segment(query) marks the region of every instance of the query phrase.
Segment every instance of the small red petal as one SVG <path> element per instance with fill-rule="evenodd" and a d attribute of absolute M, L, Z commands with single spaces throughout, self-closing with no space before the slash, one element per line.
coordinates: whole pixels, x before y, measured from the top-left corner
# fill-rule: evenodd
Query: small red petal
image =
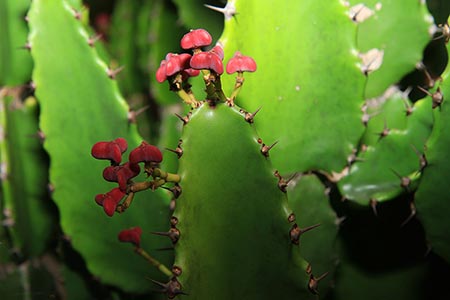
<path fill-rule="evenodd" d="M 231 74 L 237 72 L 252 72 L 256 71 L 257 67 L 256 63 L 254 59 L 248 56 L 243 56 L 238 50 L 233 57 L 228 61 L 226 68 L 226 73 Z"/>
<path fill-rule="evenodd" d="M 187 49 L 198 48 L 210 45 L 212 41 L 212 37 L 211 36 L 206 30 L 202 29 L 195 29 L 197 30 L 192 30 L 184 35 L 181 40 L 180 44 L 183 49 Z"/>
<path fill-rule="evenodd" d="M 223 47 L 219 44 L 217 44 L 217 45 L 213 47 L 210 51 L 218 55 L 221 59 L 222 61 L 224 58 L 224 52 Z"/>
<path fill-rule="evenodd" d="M 139 227 L 134 227 L 129 229 L 123 230 L 118 234 L 118 240 L 121 242 L 128 242 L 133 244 L 137 247 L 140 247 L 141 237 L 142 233 L 142 229 Z"/>
<path fill-rule="evenodd" d="M 186 53 L 181 54 L 177 55 L 173 55 L 167 60 L 166 67 L 166 76 L 171 76 L 185 69 L 189 68 L 189 62 L 191 58 L 191 55 Z"/>
<path fill-rule="evenodd" d="M 164 60 L 162 62 L 161 60 L 160 67 L 157 69 L 156 74 L 156 79 L 159 83 L 163 83 L 167 78 L 166 73 L 166 66 L 167 62 L 168 61 Z"/>
<path fill-rule="evenodd" d="M 117 206 L 125 195 L 124 191 L 123 193 L 119 188 L 114 188 L 109 192 L 105 194 L 105 197 L 102 204 L 105 212 L 109 217 L 113 216 Z"/>
<path fill-rule="evenodd" d="M 113 182 L 117 182 L 117 169 L 116 171 L 117 166 L 107 166 L 103 171 L 103 177 L 106 181 Z"/>
<path fill-rule="evenodd" d="M 126 151 L 128 147 L 127 141 L 123 138 L 118 138 L 113 141 L 114 142 L 119 146 L 121 153 L 127 152 Z"/>
<path fill-rule="evenodd" d="M 119 144 L 115 143 L 114 141 L 110 142 L 101 141 L 103 142 L 98 142 L 93 146 L 91 150 L 91 154 L 94 158 L 99 159 L 105 159 L 110 160 L 116 164 L 119 164 L 121 161 L 121 157 L 122 153 Z"/>
<path fill-rule="evenodd" d="M 201 52 L 196 54 L 192 57 L 190 62 L 191 68 L 200 70 L 203 69 L 208 69 L 213 71 L 218 74 L 222 74 L 223 72 L 223 65 L 222 61 L 218 55 L 216 53 L 212 52 Z"/>
<path fill-rule="evenodd" d="M 137 164 L 141 162 L 153 162 L 158 163 L 162 161 L 162 154 L 160 150 L 155 146 L 149 144 L 144 141 L 139 145 L 139 146 L 130 152 L 129 159 L 129 163 L 132 164 Z"/>

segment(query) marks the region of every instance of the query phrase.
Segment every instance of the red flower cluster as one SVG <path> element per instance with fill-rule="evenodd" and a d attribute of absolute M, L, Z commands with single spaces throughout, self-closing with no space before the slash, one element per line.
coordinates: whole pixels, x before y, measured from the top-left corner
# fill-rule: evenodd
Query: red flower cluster
<path fill-rule="evenodd" d="M 183 36 L 180 43 L 181 47 L 186 50 L 192 50 L 194 54 L 192 55 L 184 53 L 178 54 L 169 53 L 161 63 L 159 68 L 156 73 L 156 80 L 161 83 L 170 78 L 178 74 L 182 74 L 183 80 L 191 76 L 196 76 L 199 74 L 198 70 L 209 70 L 219 75 L 223 73 L 224 69 L 222 61 L 224 57 L 224 52 L 222 47 L 218 45 L 206 52 L 202 52 L 201 48 L 211 45 L 212 39 L 211 35 L 204 29 L 192 30 Z M 229 74 L 237 72 L 254 72 L 256 69 L 256 63 L 251 57 L 243 56 L 239 51 L 234 56 L 228 63 L 226 69 Z"/>
<path fill-rule="evenodd" d="M 138 176 L 140 172 L 140 168 L 139 163 L 143 162 L 147 164 L 152 163 L 160 163 L 162 160 L 162 154 L 158 148 L 143 141 L 139 146 L 130 152 L 129 157 L 129 162 L 121 163 L 123 153 L 127 150 L 128 146 L 126 140 L 122 138 L 118 138 L 112 141 L 102 141 L 93 145 L 91 152 L 92 156 L 97 159 L 101 159 L 110 160 L 111 166 L 106 167 L 103 171 L 103 177 L 106 181 L 118 183 L 119 187 L 114 188 L 105 194 L 99 194 L 95 196 L 96 203 L 103 207 L 105 212 L 108 216 L 112 216 L 116 210 L 117 207 L 123 198 L 128 192 L 128 186 L 132 178 Z"/>

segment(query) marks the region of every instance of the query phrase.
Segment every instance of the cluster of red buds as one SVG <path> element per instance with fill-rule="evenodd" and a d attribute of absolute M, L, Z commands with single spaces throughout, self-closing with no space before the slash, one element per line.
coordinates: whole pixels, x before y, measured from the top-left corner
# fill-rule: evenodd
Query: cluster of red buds
<path fill-rule="evenodd" d="M 171 89 L 179 95 L 184 102 L 194 107 L 198 107 L 201 103 L 195 97 L 188 82 L 189 77 L 198 76 L 202 72 L 206 88 L 207 97 L 206 100 L 213 103 L 220 101 L 224 101 L 231 106 L 234 105 L 234 101 L 244 81 L 243 73 L 256 71 L 256 63 L 251 57 L 242 55 L 238 50 L 228 62 L 225 69 L 228 74 L 237 73 L 236 81 L 233 92 L 230 97 L 226 97 L 221 87 L 220 76 L 224 71 L 223 58 L 224 60 L 224 52 L 222 46 L 218 44 L 208 51 L 202 51 L 202 48 L 210 46 L 212 42 L 212 37 L 205 29 L 195 29 L 185 34 L 181 40 L 180 44 L 183 49 L 192 51 L 192 55 L 188 53 L 177 54 L 171 53 L 167 54 L 164 60 L 162 60 L 156 74 L 157 81 L 161 83 L 167 80 Z"/>
<path fill-rule="evenodd" d="M 141 144 L 130 152 L 128 158 L 128 162 L 122 163 L 122 155 L 127 151 L 128 145 L 126 140 L 122 138 L 118 138 L 112 141 L 104 141 L 98 142 L 91 148 L 91 155 L 97 159 L 110 161 L 110 165 L 103 169 L 103 177 L 106 181 L 118 183 L 118 187 L 116 187 L 104 194 L 99 194 L 95 196 L 95 200 L 98 205 L 102 206 L 105 212 L 108 216 L 112 216 L 116 212 L 120 213 L 129 207 L 134 197 L 134 193 L 147 189 L 154 189 L 168 182 L 179 182 L 179 176 L 162 171 L 157 166 L 163 159 L 161 151 L 156 147 L 143 141 Z M 144 163 L 144 170 L 148 177 L 152 176 L 152 180 L 141 182 L 133 182 L 132 179 L 138 176 L 141 170 L 140 163 Z"/>

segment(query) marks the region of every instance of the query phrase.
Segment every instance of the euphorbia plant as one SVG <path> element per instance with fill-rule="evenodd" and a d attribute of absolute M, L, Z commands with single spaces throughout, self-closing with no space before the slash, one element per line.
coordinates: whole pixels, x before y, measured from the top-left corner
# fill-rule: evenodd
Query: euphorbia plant
<path fill-rule="evenodd" d="M 226 97 L 221 85 L 220 78 L 224 70 L 222 48 L 218 45 L 209 51 L 201 51 L 201 47 L 208 46 L 211 42 L 210 35 L 202 28 L 187 33 L 180 42 L 184 49 L 193 49 L 194 54 L 169 54 L 161 63 L 156 75 L 158 82 L 168 80 L 170 89 L 175 91 L 193 110 L 187 117 L 178 117 L 183 121 L 184 132 L 175 152 L 180 162 L 179 175 L 167 173 L 156 166 L 163 158 L 156 147 L 145 142 L 130 152 L 129 160 L 123 167 L 145 162 L 144 170 L 152 180 L 141 182 L 133 182 L 134 173 L 120 182 L 127 182 L 126 188 L 119 183 L 120 189 L 129 195 L 123 203 L 117 205 L 116 211 L 123 212 L 129 205 L 136 191 L 164 187 L 172 192 L 174 200 L 170 229 L 166 232 L 153 232 L 155 234 L 169 237 L 175 249 L 175 262 L 167 283 L 156 282 L 170 298 L 186 293 L 197 299 L 206 299 L 212 293 L 216 299 L 232 299 L 237 297 L 266 298 L 276 295 L 280 299 L 290 299 L 295 295 L 304 294 L 309 298 L 307 290 L 317 295 L 318 282 L 327 275 L 314 276 L 311 267 L 302 262 L 297 248 L 302 234 L 318 226 L 318 224 L 302 228 L 296 223 L 295 216 L 286 203 L 286 186 L 291 179 L 286 180 L 270 166 L 269 152 L 276 142 L 269 147 L 258 137 L 252 128 L 256 112 L 251 114 L 233 104 L 244 80 L 243 73 L 256 71 L 256 63 L 253 59 L 238 52 L 229 60 L 226 68 L 228 74 L 238 73 L 234 89 L 230 97 Z M 190 69 L 200 70 L 204 79 L 206 95 L 205 100 L 194 99 L 187 77 L 182 74 Z M 139 249 L 140 230 L 130 229 L 120 232 L 119 237 L 120 241 L 131 242 Z M 227 291 L 221 282 L 231 282 L 237 273 L 242 273 L 246 277 L 256 279 L 252 281 L 245 280 L 233 283 L 233 287 Z M 230 265 L 214 249 L 219 244 L 234 257 Z M 209 165 L 200 161 L 207 157 L 216 157 L 216 162 Z M 225 207 L 222 211 L 211 211 L 216 205 Z M 281 269 L 291 270 L 284 277 L 280 273 Z M 150 255 L 144 255 L 148 260 L 155 261 Z M 100 147 L 102 143 L 94 145 L 93 150 Z M 252 208 L 249 216 L 247 206 Z"/>

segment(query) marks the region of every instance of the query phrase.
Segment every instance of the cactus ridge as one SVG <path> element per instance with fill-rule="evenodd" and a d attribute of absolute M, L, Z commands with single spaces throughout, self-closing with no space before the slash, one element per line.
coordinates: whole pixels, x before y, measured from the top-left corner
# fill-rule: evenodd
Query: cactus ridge
<path fill-rule="evenodd" d="M 126 245 L 117 244 L 117 234 L 121 229 L 133 226 L 136 219 L 145 220 L 139 224 L 146 232 L 162 230 L 167 223 L 169 197 L 162 190 L 147 194 L 150 199 L 134 204 L 141 209 L 135 209 L 112 222 L 107 215 L 99 217 L 97 205 L 94 200 L 95 194 L 106 193 L 113 185 L 102 180 L 101 176 L 104 165 L 102 161 L 95 162 L 89 154 L 89 150 L 95 142 L 114 139 L 121 137 L 127 140 L 130 148 L 135 148 L 142 139 L 137 133 L 136 125 L 128 120 L 129 107 L 119 93 L 117 84 L 114 78 L 115 71 L 111 70 L 99 57 L 97 50 L 90 45 L 89 36 L 73 8 L 65 1 L 38 1 L 33 1 L 29 12 L 31 53 L 35 64 L 33 79 L 41 111 L 40 120 L 40 127 L 45 135 L 44 146 L 50 157 L 50 181 L 54 189 L 52 196 L 60 212 L 62 229 L 74 248 L 82 254 L 90 271 L 101 278 L 104 283 L 113 284 L 127 291 L 148 292 L 150 288 L 147 281 L 141 274 L 145 273 L 156 279 L 161 279 L 162 275 L 156 270 L 150 269 L 137 256 L 130 252 Z M 168 244 L 153 236 L 146 236 L 142 244 L 148 248 L 164 248 Z M 157 258 L 166 263 L 170 262 L 172 254 L 159 252 Z M 147 211 L 154 211 L 154 217 L 147 218 Z M 113 265 L 116 271 L 110 272 Z"/>
<path fill-rule="evenodd" d="M 179 161 L 182 193 L 176 201 L 174 216 L 177 220 L 176 227 L 181 236 L 175 245 L 175 265 L 183 271 L 177 278 L 184 291 L 195 299 L 235 299 L 239 298 L 262 299 L 289 299 L 303 296 L 305 300 L 313 296 L 306 289 L 309 279 L 305 271 L 306 264 L 301 257 L 295 241 L 291 241 L 293 228 L 297 228 L 287 204 L 286 194 L 279 190 L 270 161 L 261 151 L 263 147 L 252 125 L 245 121 L 245 114 L 236 106 L 230 107 L 223 103 L 212 106 L 206 103 L 194 111 L 189 121 L 183 128 L 182 141 L 183 154 Z"/>

